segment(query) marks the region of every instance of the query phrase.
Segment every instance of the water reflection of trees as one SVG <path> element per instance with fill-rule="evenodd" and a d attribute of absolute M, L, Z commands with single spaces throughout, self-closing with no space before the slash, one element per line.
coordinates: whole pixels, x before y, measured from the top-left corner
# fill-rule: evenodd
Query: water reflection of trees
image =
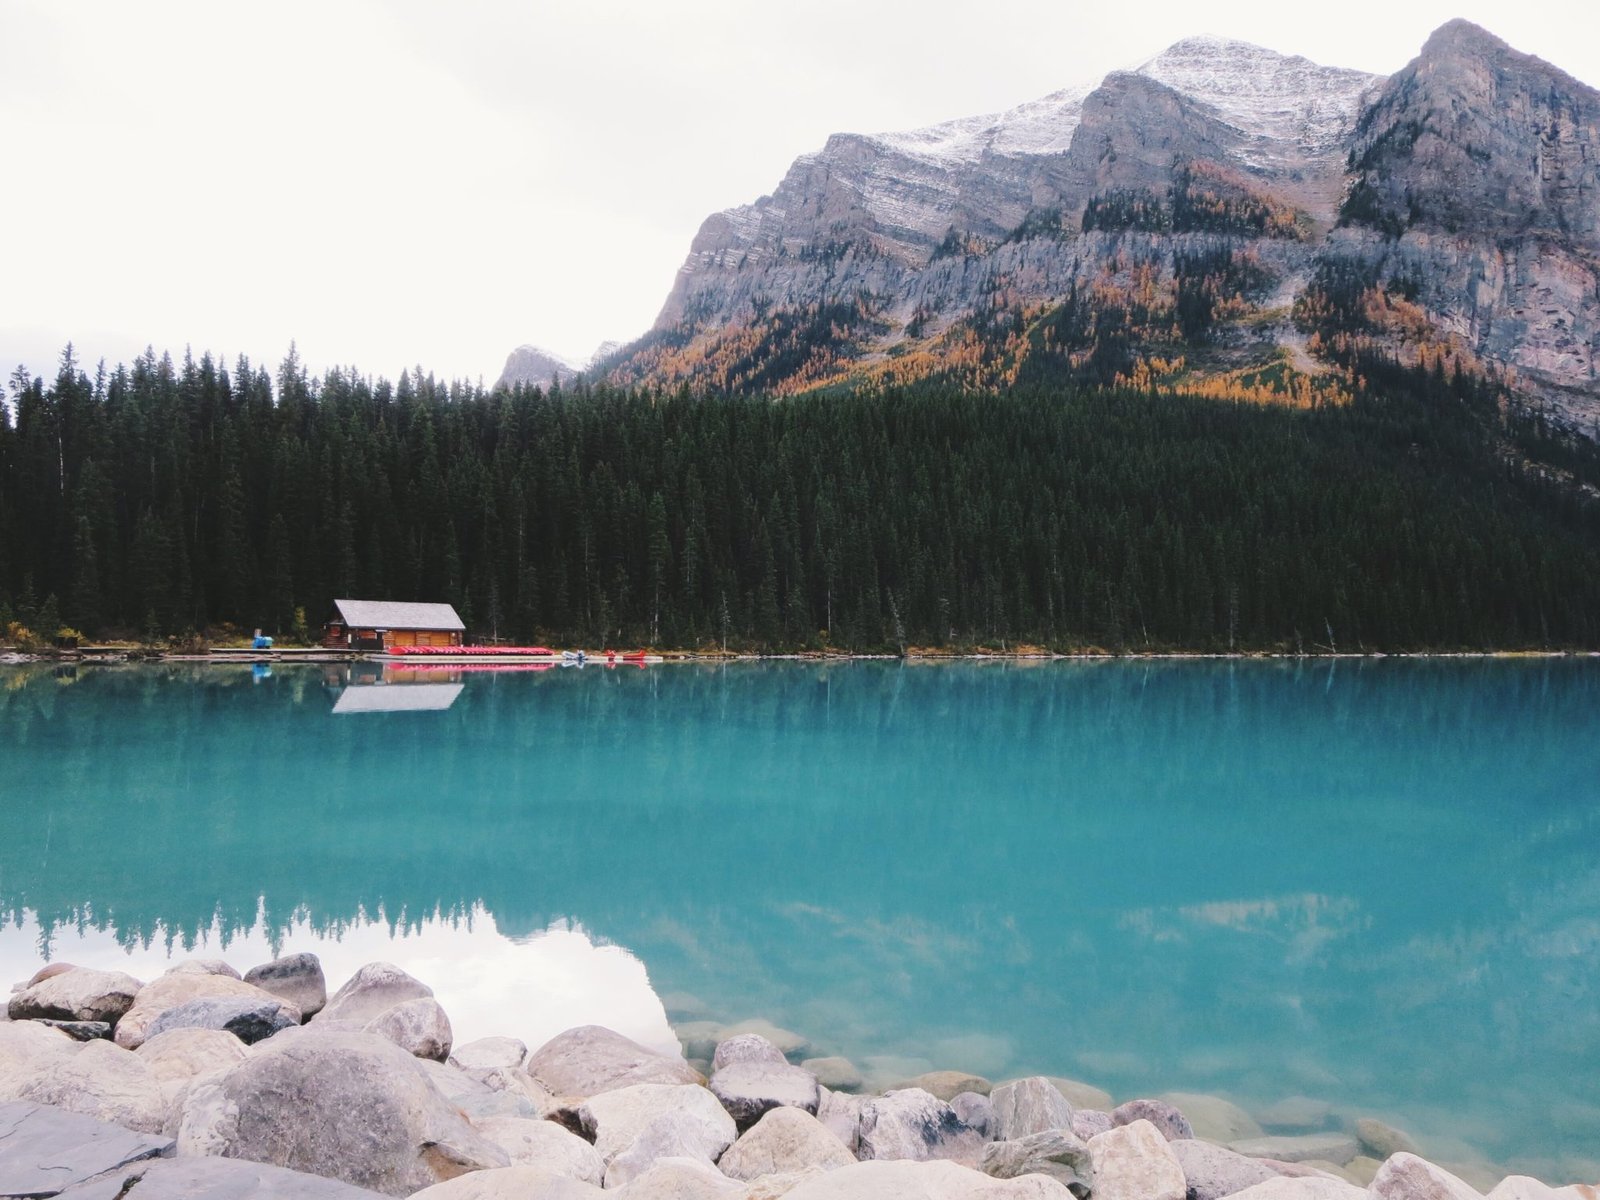
<path fill-rule="evenodd" d="M 1544 1067 L 1553 1080 L 1600 1068 L 1596 951 L 1600 665 L 1589 663 L 1346 663 L 756 666 L 474 677 L 450 711 L 332 719 L 319 674 L 285 668 L 254 684 L 243 670 L 87 669 L 69 686 L 42 671 L 6 675 L 0 690 L 9 801 L 0 812 L 0 905 L 51 925 L 88 922 L 130 941 L 307 916 L 321 930 L 380 911 L 398 923 L 485 906 L 513 936 L 570 916 L 643 957 L 660 991 L 692 990 L 727 1007 L 825 1024 L 840 1041 L 884 1045 L 900 1030 L 989 1031 L 1010 1022 L 1017 1068 L 1070 1069 L 1086 1048 L 1127 1054 L 1175 1083 L 1283 1073 L 1303 1059 L 1306 1089 L 1321 1071 L 1358 1090 L 1385 1058 L 1408 1061 L 1419 1093 L 1466 1075 L 1463 1062 L 1419 1060 L 1414 1047 L 1446 1024 L 1484 1082 Z M 1218 1046 L 1217 1013 L 1232 1014 L 1250 1036 L 1198 1062 L 1196 1045 Z"/>

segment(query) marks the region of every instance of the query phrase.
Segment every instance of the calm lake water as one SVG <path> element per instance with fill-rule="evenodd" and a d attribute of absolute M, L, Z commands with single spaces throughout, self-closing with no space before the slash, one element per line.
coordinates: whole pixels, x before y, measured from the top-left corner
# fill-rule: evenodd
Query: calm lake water
<path fill-rule="evenodd" d="M 1484 1158 L 1562 1181 L 1600 1174 L 1600 661 L 731 665 L 453 674 L 287 667 L 0 669 L 0 981 L 27 977 L 42 955 L 151 973 L 188 954 L 225 954 L 238 968 L 294 948 L 318 951 L 335 984 L 363 961 L 386 957 L 435 985 L 462 1038 L 504 1031 L 533 1042 L 588 1019 L 669 1044 L 668 1017 L 767 1018 L 889 1080 L 932 1067 L 1077 1076 L 1125 1097 L 1168 1090 L 1217 1091 L 1251 1107 L 1302 1094 L 1403 1125 L 1445 1162 Z"/>

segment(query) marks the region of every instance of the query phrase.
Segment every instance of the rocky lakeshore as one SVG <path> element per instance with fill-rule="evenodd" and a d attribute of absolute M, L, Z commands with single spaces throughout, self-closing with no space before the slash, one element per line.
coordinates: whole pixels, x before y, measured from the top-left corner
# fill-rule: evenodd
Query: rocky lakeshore
<path fill-rule="evenodd" d="M 64 1196 L 77 1200 L 304 1197 L 425 1196 L 429 1200 L 573 1200 L 606 1192 L 631 1200 L 958 1200 L 1011 1197 L 1050 1200 L 1600 1200 L 1592 1183 L 1554 1187 L 1525 1176 L 1466 1178 L 1420 1157 L 1406 1134 L 1370 1117 L 1341 1125 L 1313 1101 L 1254 1116 L 1221 1097 L 1177 1094 L 1115 1102 L 1109 1094 L 1076 1081 L 1039 1076 L 997 1083 L 956 1071 L 933 1072 L 872 1093 L 847 1059 L 807 1056 L 805 1040 L 771 1027 L 679 1027 L 687 1056 L 662 1054 L 597 1025 L 569 1029 L 532 1051 L 516 1038 L 490 1037 L 455 1046 L 449 1018 L 427 985 L 388 963 L 368 963 L 330 996 L 319 960 L 296 953 L 242 973 L 220 960 L 190 960 L 147 982 L 123 973 L 52 964 L 13 989 L 0 1030 L 0 1198 Z"/>

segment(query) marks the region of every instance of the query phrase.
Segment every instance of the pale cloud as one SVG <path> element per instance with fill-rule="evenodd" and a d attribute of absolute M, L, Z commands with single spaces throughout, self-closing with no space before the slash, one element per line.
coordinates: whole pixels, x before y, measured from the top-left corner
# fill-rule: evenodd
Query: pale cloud
<path fill-rule="evenodd" d="M 294 338 L 313 370 L 346 363 L 389 377 L 418 362 L 446 377 L 493 378 L 510 347 L 527 340 L 581 358 L 602 339 L 636 337 L 652 322 L 701 218 L 772 190 L 793 158 L 840 130 L 891 130 L 1001 108 L 1134 64 L 1188 33 L 1219 32 L 1335 64 L 1389 73 L 1407 62 L 1436 25 L 1462 15 L 1589 81 L 1600 83 L 1600 14 L 1589 0 L 1503 5 L 1472 0 L 1396 5 L 1357 0 L 1334 11 L 1254 1 L 1206 7 L 1154 0 L 1137 11 L 1076 3 L 816 0 L 804 6 L 716 1 L 604 0 L 585 4 L 352 0 L 331 4 L 0 0 L 0 36 L 10 51 L 0 74 L 0 121 L 9 154 L 3 205 L 8 241 L 0 276 L 0 372 L 20 362 L 47 374 L 68 338 L 88 361 L 126 359 L 149 343 L 179 353 L 185 345 L 274 364 Z"/>

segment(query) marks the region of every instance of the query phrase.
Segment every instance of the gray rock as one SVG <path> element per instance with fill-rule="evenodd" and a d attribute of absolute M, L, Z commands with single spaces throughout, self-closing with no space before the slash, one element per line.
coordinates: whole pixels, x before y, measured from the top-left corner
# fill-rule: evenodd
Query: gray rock
<path fill-rule="evenodd" d="M 170 1031 L 182 1029 L 220 1030 L 231 1034 L 248 1046 L 300 1024 L 297 1010 L 280 999 L 266 996 L 206 996 L 169 1008 L 147 1026 L 144 1041 Z"/>
<path fill-rule="evenodd" d="M 997 1124 L 996 1136 L 999 1141 L 1011 1141 L 1049 1130 L 1072 1130 L 1073 1107 L 1046 1077 L 1036 1076 L 1000 1085 L 990 1093 Z"/>
<path fill-rule="evenodd" d="M 145 1039 L 152 1024 L 165 1012 L 194 1000 L 205 998 L 249 998 L 255 1001 L 279 1004 L 284 1015 L 297 1024 L 301 1018 L 298 1010 L 286 1002 L 242 981 L 223 975 L 186 971 L 164 975 L 140 988 L 131 1008 L 115 1025 L 114 1039 L 118 1045 L 131 1050 L 136 1049 Z"/>
<path fill-rule="evenodd" d="M 1169 1103 L 1153 1099 L 1135 1099 L 1118 1106 L 1111 1114 L 1114 1126 L 1126 1126 L 1140 1120 L 1148 1121 L 1155 1126 L 1169 1141 L 1194 1137 L 1193 1127 L 1183 1113 Z"/>
<path fill-rule="evenodd" d="M 750 1128 L 767 1112 L 780 1106 L 795 1107 L 815 1116 L 820 1102 L 819 1084 L 810 1073 L 781 1060 L 777 1062 L 744 1060 L 731 1063 L 714 1073 L 709 1084 L 710 1090 L 727 1110 L 741 1130 Z"/>
<path fill-rule="evenodd" d="M 1043 1175 L 1056 1180 L 1082 1200 L 1089 1196 L 1093 1188 L 1092 1156 L 1085 1141 L 1063 1129 L 1057 1128 L 1028 1135 L 1018 1139 L 991 1143 L 985 1148 L 978 1169 L 995 1178 L 1010 1179 L 1029 1174 Z"/>
<path fill-rule="evenodd" d="M 109 1023 L 100 1021 L 72 1021 L 45 1019 L 39 1019 L 38 1023 L 58 1030 L 76 1041 L 87 1041 L 111 1038 L 112 1027 Z"/>
<path fill-rule="evenodd" d="M 1266 1130 L 1273 1133 L 1300 1133 L 1326 1130 L 1332 1122 L 1332 1108 L 1327 1102 L 1309 1097 L 1297 1096 L 1283 1099 L 1257 1111 L 1255 1116 L 1260 1125 Z"/>
<path fill-rule="evenodd" d="M 808 1166 L 831 1170 L 856 1162 L 854 1155 L 837 1136 L 815 1117 L 795 1108 L 783 1107 L 768 1112 L 724 1153 L 718 1163 L 719 1170 L 731 1178 L 748 1182 L 766 1175 L 804 1171 Z"/>
<path fill-rule="evenodd" d="M 639 1084 L 704 1084 L 704 1078 L 681 1059 L 657 1053 L 613 1031 L 597 1026 L 584 1026 L 568 1030 L 548 1041 L 529 1057 L 526 1072 L 555 1096 L 591 1097 L 607 1091 Z"/>
<path fill-rule="evenodd" d="M 473 1122 L 481 1134 L 506 1152 L 513 1166 L 535 1167 L 555 1175 L 571 1178 L 599 1187 L 603 1183 L 605 1164 L 600 1154 L 589 1142 L 551 1121 L 516 1117 L 491 1117 Z"/>
<path fill-rule="evenodd" d="M 961 1122 L 949 1105 L 922 1089 L 905 1089 L 865 1101 L 861 1108 L 859 1155 L 861 1159 L 923 1161 L 933 1159 L 946 1159 L 974 1163 L 981 1157 L 986 1140 L 980 1133 Z"/>
<path fill-rule="evenodd" d="M 1387 1159 L 1366 1191 L 1373 1200 L 1482 1200 L 1479 1192 L 1454 1174 L 1409 1152 L 1399 1152 Z M 1324 1200 L 1318 1196 L 1311 1200 Z"/>
<path fill-rule="evenodd" d="M 579 1108 L 579 1119 L 584 1133 L 592 1137 L 595 1149 L 607 1163 L 631 1146 L 652 1123 L 669 1114 L 683 1114 L 694 1118 L 700 1128 L 696 1156 L 712 1162 L 733 1143 L 736 1133 L 735 1123 L 714 1096 L 702 1086 L 682 1084 L 638 1084 L 610 1090 L 591 1097 Z"/>
<path fill-rule="evenodd" d="M 150 1068 L 134 1054 L 107 1041 L 99 1040 L 83 1044 L 81 1050 L 67 1059 L 40 1062 L 34 1075 L 17 1090 L 17 1098 L 51 1105 L 140 1132 L 158 1134 L 163 1130 L 165 1109 L 159 1081 Z"/>
<path fill-rule="evenodd" d="M 860 1091 L 865 1082 L 861 1072 L 849 1059 L 837 1056 L 804 1059 L 799 1065 L 816 1077 L 820 1085 L 836 1091 L 853 1092 Z"/>
<path fill-rule="evenodd" d="M 295 1005 L 301 1012 L 304 1019 L 308 1019 L 321 1011 L 327 1004 L 326 980 L 319 958 L 314 954 L 301 951 L 249 969 L 243 980 Z"/>
<path fill-rule="evenodd" d="M 865 1100 L 859 1096 L 834 1092 L 822 1087 L 817 1115 L 820 1122 L 842 1142 L 853 1155 L 859 1153 L 861 1113 Z"/>
<path fill-rule="evenodd" d="M 453 1040 L 453 1032 L 448 1017 L 436 1000 L 429 997 L 405 1001 L 391 1007 L 367 1024 L 366 1030 L 383 1036 L 416 1057 L 442 1062 L 450 1056 Z"/>
<path fill-rule="evenodd" d="M 1090 1109 L 1074 1109 L 1070 1130 L 1086 1141 L 1115 1127 L 1111 1114 L 1105 1111 Z"/>
<path fill-rule="evenodd" d="M 1238 1105 L 1220 1096 L 1200 1093 L 1171 1092 L 1162 1094 L 1158 1099 L 1174 1106 L 1190 1123 L 1194 1137 L 1224 1143 L 1264 1136 L 1265 1131 L 1248 1112 Z"/>
<path fill-rule="evenodd" d="M 184 1158 L 143 1162 L 62 1193 L 67 1200 L 114 1200 L 135 1190 L 142 1200 L 337 1200 L 379 1200 L 379 1194 L 329 1179 L 266 1164 L 219 1158 Z"/>
<path fill-rule="evenodd" d="M 1095 1200 L 1185 1200 L 1187 1184 L 1182 1167 L 1165 1135 L 1153 1123 L 1141 1119 L 1100 1134 L 1089 1140 Z"/>
<path fill-rule="evenodd" d="M 1113 1098 L 1109 1092 L 1082 1081 L 1061 1077 L 1047 1076 L 1050 1083 L 1055 1086 L 1076 1110 L 1085 1109 L 1109 1112 L 1114 1108 Z"/>
<path fill-rule="evenodd" d="M 1320 1159 L 1343 1165 L 1359 1155 L 1360 1147 L 1354 1138 L 1344 1134 L 1328 1133 L 1293 1136 L 1271 1136 L 1242 1140 L 1232 1144 L 1231 1149 L 1250 1157 L 1275 1160 L 1287 1163 L 1297 1163 Z"/>
<path fill-rule="evenodd" d="M 246 1059 L 224 1073 L 197 1080 L 185 1100 L 178 1140 L 179 1154 L 207 1154 L 272 1162 L 401 1197 L 465 1172 L 510 1164 L 505 1152 L 481 1136 L 431 1082 L 418 1061 L 390 1042 L 373 1034 L 316 1030 L 314 1025 L 262 1044 Z"/>
<path fill-rule="evenodd" d="M 992 1098 L 975 1093 L 968 1092 L 958 1094 L 949 1101 L 952 1109 L 961 1121 L 976 1130 L 987 1140 L 996 1140 L 999 1136 L 999 1124 Z"/>
<path fill-rule="evenodd" d="M 982 1095 L 990 1095 L 993 1086 L 990 1081 L 980 1076 L 958 1071 L 934 1071 L 897 1083 L 887 1090 L 921 1089 L 946 1102 L 961 1092 L 972 1092 Z"/>
<path fill-rule="evenodd" d="M 1417 1148 L 1413 1140 L 1405 1133 L 1375 1118 L 1363 1117 L 1355 1122 L 1355 1134 L 1364 1149 L 1380 1161 L 1384 1160 L 1397 1153 L 1417 1153 Z"/>
<path fill-rule="evenodd" d="M 623 1187 L 652 1169 L 660 1161 L 686 1159 L 709 1166 L 729 1148 L 723 1140 L 722 1126 L 707 1121 L 703 1114 L 691 1110 L 675 1109 L 656 1116 L 619 1152 L 610 1158 L 605 1169 L 604 1186 L 608 1189 Z"/>
<path fill-rule="evenodd" d="M 428 1188 L 414 1194 L 411 1200 L 599 1200 L 605 1194 L 595 1185 L 554 1174 L 537 1167 L 513 1165 L 509 1167 L 477 1171 Z"/>
<path fill-rule="evenodd" d="M 101 1174 L 164 1153 L 172 1147 L 172 1140 L 134 1131 L 51 1106 L 25 1101 L 0 1102 L 0 1197 L 49 1197 Z"/>
<path fill-rule="evenodd" d="M 450 1064 L 469 1072 L 506 1068 L 515 1069 L 521 1068 L 528 1058 L 528 1047 L 519 1039 L 508 1037 L 486 1037 L 454 1047 L 450 1057 Z"/>
<path fill-rule="evenodd" d="M 241 977 L 237 970 L 222 959 L 188 959 L 180 962 L 167 969 L 166 974 L 191 973 L 221 976 L 239 980 Z"/>
<path fill-rule="evenodd" d="M 216 1029 L 185 1028 L 171 1030 L 147 1039 L 134 1053 L 149 1067 L 155 1076 L 162 1095 L 165 1126 L 176 1127 L 176 1120 L 181 1117 L 182 1100 L 192 1082 L 201 1075 L 230 1068 L 246 1057 L 247 1053 L 244 1043 L 232 1033 Z"/>
<path fill-rule="evenodd" d="M 1366 1194 L 1362 1189 L 1348 1182 L 1323 1176 L 1303 1176 L 1299 1177 L 1278 1177 L 1253 1185 L 1233 1195 L 1232 1200 L 1361 1200 Z"/>
<path fill-rule="evenodd" d="M 365 1025 L 395 1006 L 410 1000 L 433 998 L 432 989 L 392 964 L 383 962 L 365 964 L 331 997 L 315 1019 L 320 1022 L 357 1021 Z"/>
<path fill-rule="evenodd" d="M 788 1200 L 1072 1200 L 1073 1193 L 1056 1180 L 1036 1175 L 1001 1181 L 950 1161 L 875 1161 L 864 1161 L 807 1179 L 787 1193 Z"/>
<path fill-rule="evenodd" d="M 1183 1139 L 1171 1143 L 1171 1148 L 1182 1167 L 1188 1187 L 1189 1200 L 1218 1200 L 1251 1186 L 1279 1176 L 1279 1172 L 1266 1162 L 1198 1139 Z"/>
<path fill-rule="evenodd" d="M 19 1099 L 21 1090 L 48 1064 L 65 1060 L 81 1052 L 83 1046 L 62 1032 L 34 1021 L 0 1023 L 0 1101 Z"/>
<path fill-rule="evenodd" d="M 112 972 L 78 968 L 72 968 L 48 975 L 11 996 L 7 1006 L 8 1015 L 15 1021 L 30 1019 L 51 1019 L 70 1022 L 96 1022 L 115 1023 L 131 1008 L 142 985 L 139 980 L 123 972 Z"/>
<path fill-rule="evenodd" d="M 728 1038 L 717 1045 L 711 1064 L 714 1072 L 736 1062 L 764 1062 L 787 1066 L 787 1060 L 782 1051 L 760 1034 L 748 1033 Z"/>
<path fill-rule="evenodd" d="M 802 1035 L 778 1026 L 763 1019 L 753 1019 L 722 1027 L 718 1041 L 725 1040 L 734 1036 L 747 1033 L 758 1034 L 774 1045 L 791 1061 L 800 1061 L 810 1047 L 810 1041 Z"/>

